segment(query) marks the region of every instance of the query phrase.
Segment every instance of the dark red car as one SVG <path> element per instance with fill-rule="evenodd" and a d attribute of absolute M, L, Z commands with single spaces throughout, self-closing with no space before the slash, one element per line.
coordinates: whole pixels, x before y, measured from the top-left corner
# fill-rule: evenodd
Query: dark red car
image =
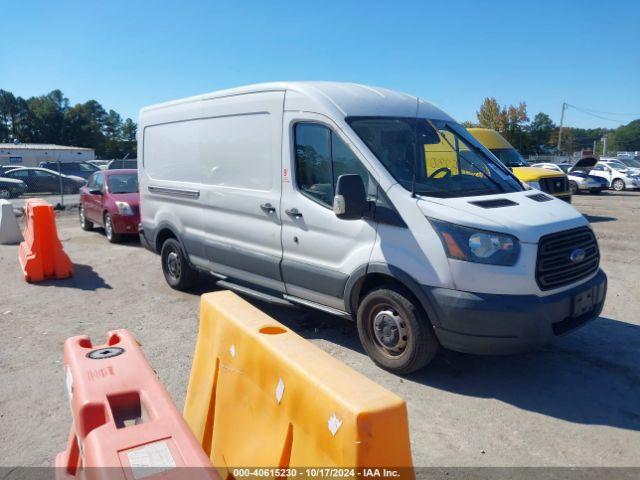
<path fill-rule="evenodd" d="M 93 173 L 88 179 L 87 185 L 80 189 L 80 195 L 79 218 L 81 226 L 84 230 L 92 230 L 94 224 L 103 226 L 108 240 L 112 243 L 118 242 L 123 235 L 132 234 L 138 235 L 138 226 L 140 221 L 139 200 L 140 196 L 138 186 L 137 169 L 121 169 L 119 170 L 104 170 Z"/>

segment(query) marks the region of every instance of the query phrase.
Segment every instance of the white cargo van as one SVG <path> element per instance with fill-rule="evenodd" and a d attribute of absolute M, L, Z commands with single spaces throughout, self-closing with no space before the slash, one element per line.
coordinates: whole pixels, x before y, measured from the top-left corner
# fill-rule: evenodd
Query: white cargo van
<path fill-rule="evenodd" d="M 569 204 L 521 184 L 512 173 L 447 114 L 418 97 L 363 85 L 323 82 L 262 84 L 222 91 L 144 108 L 140 113 L 138 153 L 141 202 L 141 235 L 144 245 L 160 254 L 165 279 L 173 288 L 186 289 L 195 281 L 197 271 L 212 273 L 222 286 L 273 302 L 299 304 L 356 320 L 363 347 L 379 366 L 398 373 L 412 372 L 432 360 L 439 345 L 459 351 L 492 354 L 519 352 L 550 341 L 600 315 L 606 294 L 606 275 L 599 269 L 600 253 L 589 222 Z M 425 168 L 441 162 L 442 168 Z"/>

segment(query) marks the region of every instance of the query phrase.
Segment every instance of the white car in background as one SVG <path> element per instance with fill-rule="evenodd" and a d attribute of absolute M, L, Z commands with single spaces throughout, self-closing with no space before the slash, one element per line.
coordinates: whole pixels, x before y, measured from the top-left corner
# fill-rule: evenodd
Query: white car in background
<path fill-rule="evenodd" d="M 560 172 L 566 174 L 569 180 L 570 189 L 573 196 L 574 195 L 583 192 L 589 192 L 595 194 L 599 193 L 604 189 L 608 188 L 608 183 L 603 182 L 601 178 L 590 175 L 581 171 L 576 172 L 572 172 L 572 165 L 567 163 L 562 164 L 548 163 L 538 163 L 531 166 Z"/>
<path fill-rule="evenodd" d="M 603 178 L 608 181 L 610 188 L 616 191 L 621 191 L 627 189 L 640 189 L 640 169 L 630 168 L 619 160 L 602 160 L 597 162 L 589 174 Z"/>
<path fill-rule="evenodd" d="M 640 161 L 635 159 L 629 158 L 619 158 L 614 161 L 616 161 L 625 165 L 630 169 L 640 171 Z"/>

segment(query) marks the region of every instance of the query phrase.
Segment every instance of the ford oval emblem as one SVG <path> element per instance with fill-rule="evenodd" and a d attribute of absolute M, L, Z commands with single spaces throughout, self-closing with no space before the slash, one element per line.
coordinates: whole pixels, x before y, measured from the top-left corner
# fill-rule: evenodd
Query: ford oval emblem
<path fill-rule="evenodd" d="M 573 250 L 570 255 L 569 258 L 572 263 L 577 263 L 581 262 L 585 259 L 586 255 L 586 254 L 585 250 L 581 248 L 576 248 L 578 249 Z"/>

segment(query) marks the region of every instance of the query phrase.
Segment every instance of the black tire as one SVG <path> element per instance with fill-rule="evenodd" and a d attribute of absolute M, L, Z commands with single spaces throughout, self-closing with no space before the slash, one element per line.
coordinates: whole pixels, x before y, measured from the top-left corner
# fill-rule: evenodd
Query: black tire
<path fill-rule="evenodd" d="M 368 293 L 360 302 L 357 313 L 357 328 L 362 345 L 372 360 L 382 368 L 396 374 L 408 374 L 424 367 L 433 359 L 440 347 L 432 327 L 425 313 L 411 294 L 399 286 L 389 284 L 376 288 Z"/>
<path fill-rule="evenodd" d="M 117 243 L 121 240 L 121 236 L 114 231 L 114 229 L 111 217 L 109 213 L 104 213 L 104 223 L 105 235 L 107 239 L 110 243 Z"/>
<path fill-rule="evenodd" d="M 612 189 L 615 191 L 621 191 L 625 190 L 625 184 L 623 180 L 621 179 L 614 179 L 611 184 Z"/>
<path fill-rule="evenodd" d="M 175 238 L 169 238 L 163 244 L 161 250 L 161 260 L 163 273 L 166 281 L 171 288 L 182 291 L 187 290 L 193 286 L 197 278 L 197 272 L 191 266 L 183 253 L 180 243 Z"/>
<path fill-rule="evenodd" d="M 0 199 L 9 199 L 13 196 L 11 191 L 9 188 L 1 187 L 0 188 Z"/>
<path fill-rule="evenodd" d="M 84 211 L 84 206 L 80 203 L 79 210 L 79 219 L 81 228 L 86 231 L 92 231 L 94 226 L 93 222 L 88 221 L 86 218 Z"/>
<path fill-rule="evenodd" d="M 579 193 L 579 189 L 578 185 L 575 181 L 571 181 L 569 183 L 571 195 L 575 195 Z"/>

